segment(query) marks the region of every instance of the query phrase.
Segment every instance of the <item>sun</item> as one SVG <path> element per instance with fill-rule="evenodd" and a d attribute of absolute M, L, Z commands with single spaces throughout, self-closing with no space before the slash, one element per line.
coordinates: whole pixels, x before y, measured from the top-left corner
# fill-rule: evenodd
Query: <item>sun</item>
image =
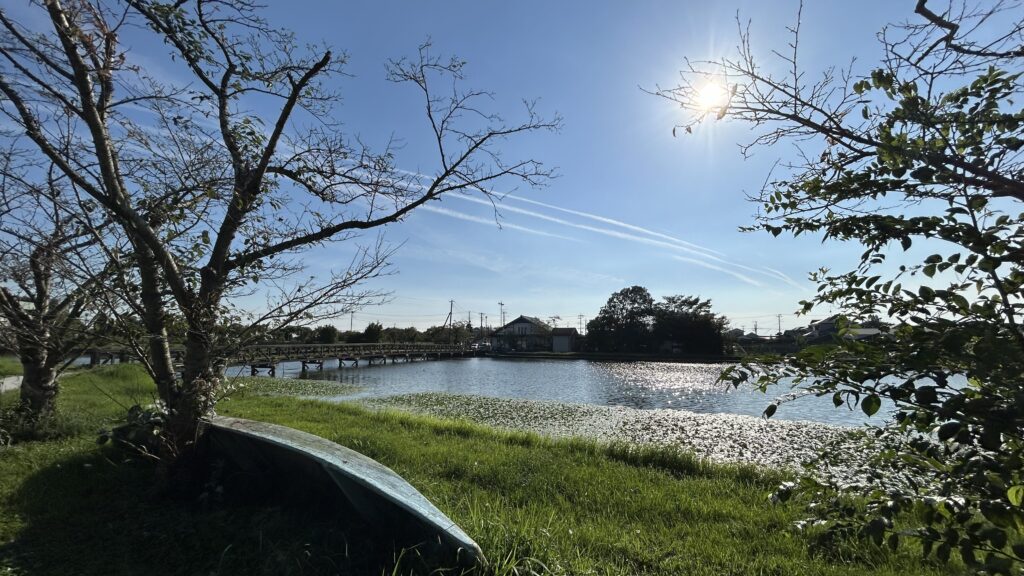
<path fill-rule="evenodd" d="M 727 105 L 730 99 L 730 94 L 728 88 L 722 83 L 714 81 L 708 81 L 695 90 L 693 103 L 696 109 L 705 113 L 719 110 Z"/>

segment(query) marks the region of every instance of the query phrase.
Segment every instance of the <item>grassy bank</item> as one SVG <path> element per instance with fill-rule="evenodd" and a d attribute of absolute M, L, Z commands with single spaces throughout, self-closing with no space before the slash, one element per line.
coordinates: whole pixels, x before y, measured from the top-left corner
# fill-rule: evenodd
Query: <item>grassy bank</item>
<path fill-rule="evenodd" d="M 809 553 L 806 539 L 788 530 L 800 509 L 770 504 L 766 497 L 777 480 L 750 467 L 713 465 L 666 449 L 640 449 L 501 432 L 471 424 L 249 392 L 221 403 L 222 414 L 272 421 L 311 432 L 361 451 L 397 470 L 477 540 L 500 574 L 515 566 L 560 574 L 939 574 L 909 555 L 895 556 L 869 549 L 848 549 L 839 558 Z M 145 463 L 126 461 L 108 448 L 97 447 L 90 432 L 124 413 L 118 405 L 148 400 L 153 388 L 134 366 L 117 366 L 67 377 L 61 399 L 65 416 L 77 423 L 81 432 L 61 441 L 28 443 L 0 449 L 0 574 L 304 574 L 367 573 L 355 538 L 338 528 L 343 519 L 308 518 L 301 513 L 258 507 L 231 507 L 196 501 L 171 502 L 152 495 L 149 485 L 153 470 Z M 260 392 L 279 390 L 284 381 Z"/>
<path fill-rule="evenodd" d="M 18 375 L 22 374 L 22 367 L 18 358 L 11 356 L 0 356 L 0 377 L 14 375 Z"/>

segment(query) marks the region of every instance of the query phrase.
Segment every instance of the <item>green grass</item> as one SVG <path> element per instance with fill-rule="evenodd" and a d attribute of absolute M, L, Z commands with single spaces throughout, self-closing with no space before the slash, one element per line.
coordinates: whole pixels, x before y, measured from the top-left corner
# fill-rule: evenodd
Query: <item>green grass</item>
<path fill-rule="evenodd" d="M 22 367 L 18 358 L 11 356 L 0 356 L 0 377 L 14 375 L 22 375 Z"/>
<path fill-rule="evenodd" d="M 801 511 L 793 505 L 773 505 L 766 498 L 779 478 L 749 467 L 714 465 L 668 449 L 604 446 L 581 440 L 553 440 L 530 434 L 499 432 L 473 424 L 276 396 L 260 396 L 251 390 L 219 405 L 221 414 L 271 421 L 314 433 L 346 445 L 388 465 L 412 483 L 479 543 L 499 574 L 527 573 L 585 574 L 830 575 L 879 574 L 942 574 L 907 552 L 896 555 L 872 549 L 847 549 L 838 557 L 809 554 L 808 540 L 788 529 Z M 370 570 L 360 554 L 360 536 L 346 533 L 341 520 L 267 507 L 207 505 L 197 501 L 168 501 L 151 492 L 152 466 L 122 459 L 113 449 L 97 447 L 89 431 L 62 440 L 26 443 L 0 449 L 0 574 L 364 574 Z M 61 410 L 96 429 L 110 424 L 130 403 L 150 401 L 153 388 L 134 366 L 116 366 L 69 376 L 63 383 Z"/>
<path fill-rule="evenodd" d="M 324 397 L 349 395 L 362 390 L 359 386 L 336 381 L 308 379 L 309 380 L 289 379 L 261 376 L 240 376 L 228 379 L 230 386 L 236 389 L 230 396 L 237 397 L 249 395 L 266 396 L 270 395 L 307 396 L 317 396 Z"/>

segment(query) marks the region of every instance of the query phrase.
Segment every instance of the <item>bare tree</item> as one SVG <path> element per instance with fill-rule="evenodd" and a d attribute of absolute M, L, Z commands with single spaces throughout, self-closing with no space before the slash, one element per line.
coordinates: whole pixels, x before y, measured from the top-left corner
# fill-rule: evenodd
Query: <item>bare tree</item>
<path fill-rule="evenodd" d="M 37 184 L 28 172 L 14 169 L 14 154 L 7 153 L 0 161 L 0 319 L 4 324 L 0 334 L 0 347 L 13 351 L 22 363 L 23 377 L 20 390 L 21 408 L 34 423 L 54 413 L 59 388 L 57 378 L 91 341 L 90 323 L 95 319 L 95 294 L 110 269 L 104 258 L 94 250 L 95 241 L 66 209 L 67 201 L 63 196 L 67 179 L 50 167 L 37 176 L 45 182 Z"/>
<path fill-rule="evenodd" d="M 329 242 L 351 244 L 361 232 L 399 221 L 419 206 L 453 192 L 489 193 L 490 188 L 512 178 L 533 186 L 544 182 L 552 172 L 534 159 L 506 161 L 495 148 L 505 138 L 558 127 L 558 120 L 542 119 L 528 103 L 523 121 L 508 123 L 477 108 L 487 93 L 458 89 L 465 63 L 434 57 L 424 45 L 415 59 L 391 62 L 388 78 L 419 90 L 436 146 L 437 168 L 428 174 L 401 170 L 391 146 L 376 152 L 342 131 L 334 116 L 337 99 L 330 82 L 341 74 L 344 61 L 328 49 L 302 49 L 290 33 L 280 31 L 259 18 L 255 5 L 245 1 L 201 0 L 189 2 L 50 0 L 33 4 L 52 26 L 52 31 L 31 31 L 0 12 L 2 72 L 0 108 L 39 152 L 51 159 L 85 196 L 99 204 L 123 229 L 136 250 L 144 323 L 151 339 L 149 356 L 168 415 L 168 455 L 178 455 L 194 441 L 199 419 L 213 408 L 225 350 L 215 341 L 216 325 L 231 309 L 231 295 L 278 281 L 278 299 L 263 319 L 286 323 L 320 308 L 342 313 L 372 295 L 351 290 L 381 272 L 391 251 L 378 242 L 359 248 L 350 266 L 328 278 L 297 280 L 302 250 Z M 189 80 L 177 86 L 158 82 L 132 63 L 117 42 L 123 27 L 139 25 L 171 49 L 166 63 L 188 74 Z M 165 288 L 187 323 L 183 380 L 176 381 L 171 371 L 161 296 Z M 54 136 L 69 137 L 78 145 L 67 155 L 53 145 Z M 445 80 L 446 91 L 435 91 L 436 80 Z"/>

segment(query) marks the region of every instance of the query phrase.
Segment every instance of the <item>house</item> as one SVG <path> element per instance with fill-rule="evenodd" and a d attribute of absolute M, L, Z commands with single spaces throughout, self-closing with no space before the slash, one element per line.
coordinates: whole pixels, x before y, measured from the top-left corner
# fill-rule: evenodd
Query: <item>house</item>
<path fill-rule="evenodd" d="M 576 340 L 579 334 L 576 328 L 555 328 L 551 330 L 552 347 L 551 348 L 552 352 L 573 352 L 576 348 Z"/>
<path fill-rule="evenodd" d="M 491 338 L 492 349 L 502 351 L 550 351 L 552 347 L 552 328 L 538 318 L 522 315 L 495 331 Z"/>
<path fill-rule="evenodd" d="M 846 333 L 844 337 L 855 340 L 859 340 L 872 339 L 881 336 L 884 332 L 878 328 L 851 328 Z"/>
<path fill-rule="evenodd" d="M 827 318 L 811 323 L 808 327 L 808 331 L 804 334 L 804 338 L 809 341 L 823 340 L 834 336 L 838 331 L 837 323 L 840 315 L 832 315 Z"/>

